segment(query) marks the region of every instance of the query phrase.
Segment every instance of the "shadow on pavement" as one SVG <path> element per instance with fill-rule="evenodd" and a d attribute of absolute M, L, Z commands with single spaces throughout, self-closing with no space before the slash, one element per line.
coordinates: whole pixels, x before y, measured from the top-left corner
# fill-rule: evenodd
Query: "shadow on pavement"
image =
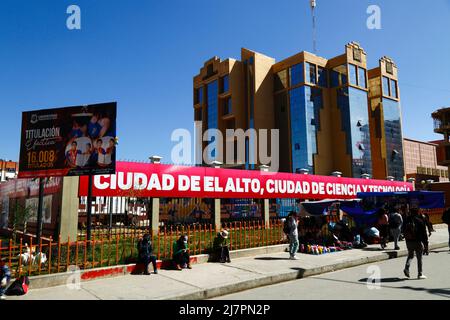
<path fill-rule="evenodd" d="M 291 260 L 287 257 L 288 258 L 272 257 L 257 257 L 253 259 L 258 260 L 263 260 L 267 261 L 278 260 Z"/>
<path fill-rule="evenodd" d="M 405 278 L 391 277 L 393 278 L 382 278 L 378 280 L 382 283 L 387 283 L 400 282 L 405 281 Z M 368 278 L 364 278 L 357 281 L 366 283 L 369 279 Z"/>
<path fill-rule="evenodd" d="M 447 298 L 450 298 L 450 289 L 446 288 L 426 288 L 420 287 L 404 286 L 394 287 L 396 286 L 383 285 L 383 287 L 393 289 L 407 290 L 411 290 L 423 292 L 427 292 L 431 294 Z M 362 279 L 357 282 L 345 280 L 327 278 L 321 277 L 314 277 L 314 280 L 320 280 L 336 282 L 361 285 L 366 287 L 367 283 L 363 281 L 368 279 Z M 380 279 L 381 282 L 388 283 L 392 283 L 406 281 L 412 281 L 414 280 L 421 281 L 423 280 L 411 279 L 403 279 L 395 277 L 396 278 L 388 278 Z M 297 270 L 301 270 L 298 267 Z"/>

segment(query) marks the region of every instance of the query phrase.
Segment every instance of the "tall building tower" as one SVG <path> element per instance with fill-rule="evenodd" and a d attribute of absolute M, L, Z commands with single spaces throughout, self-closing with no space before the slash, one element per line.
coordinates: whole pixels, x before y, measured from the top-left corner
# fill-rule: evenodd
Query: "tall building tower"
<path fill-rule="evenodd" d="M 400 107 L 396 65 L 387 57 L 382 58 L 377 68 L 367 71 L 367 54 L 356 41 L 345 45 L 345 52 L 341 55 L 328 59 L 304 51 L 278 62 L 271 58 L 247 49 L 242 49 L 240 61 L 230 59 L 222 61 L 216 57 L 207 61 L 194 80 L 194 104 L 195 120 L 203 122 L 203 132 L 209 128 L 217 128 L 223 132 L 228 128 L 240 129 L 279 129 L 279 171 L 299 173 L 307 171 L 311 174 L 328 175 L 334 171 L 341 171 L 343 176 L 360 178 L 365 173 L 381 180 L 391 175 L 397 180 L 404 180 L 404 172 Z M 258 140 L 248 136 L 245 142 L 245 153 L 247 161 Z M 252 169 L 256 167 L 244 162 L 236 165 L 242 168 Z M 211 142 L 203 142 L 202 147 L 206 146 Z"/>
<path fill-rule="evenodd" d="M 259 137 L 248 134 L 245 138 L 245 162 L 239 161 L 236 141 L 237 137 L 226 138 L 226 129 L 242 129 L 246 131 L 250 129 L 274 129 L 273 102 L 273 78 L 271 69 L 276 60 L 250 50 L 242 49 L 241 56 L 241 62 L 230 58 L 222 62 L 217 56 L 205 62 L 198 75 L 194 76 L 194 120 L 202 122 L 202 135 L 208 135 L 207 130 L 213 128 L 219 129 L 224 137 L 223 146 L 223 153 L 218 149 L 208 153 L 203 162 L 211 162 L 215 160 L 226 162 L 225 166 L 251 169 L 255 169 L 260 162 L 255 150 L 258 144 Z M 234 143 L 234 164 L 230 164 L 227 160 L 226 143 Z M 202 143 L 202 151 L 215 140 L 212 136 Z"/>
<path fill-rule="evenodd" d="M 327 66 L 330 73 L 330 104 L 333 132 L 332 136 L 333 144 L 333 155 L 335 170 L 341 171 L 344 176 L 359 178 L 363 174 L 367 174 L 372 175 L 372 161 L 370 143 L 370 135 L 368 109 L 368 98 L 366 54 L 359 44 L 352 42 L 346 45 L 344 54 L 336 57 L 329 60 Z"/>
<path fill-rule="evenodd" d="M 331 130 L 330 113 L 328 99 L 328 76 L 326 68 L 327 60 L 323 58 L 307 52 L 302 52 L 277 63 L 273 66 L 274 82 L 274 101 L 275 125 L 280 131 L 280 170 L 287 172 L 300 172 L 306 168 L 310 174 L 329 174 L 333 168 L 333 163 L 330 138 Z"/>
<path fill-rule="evenodd" d="M 404 159 L 401 116 L 401 111 L 400 98 L 398 86 L 398 70 L 393 60 L 387 57 L 384 57 L 379 60 L 379 67 L 369 70 L 369 90 L 370 119 L 371 137 L 372 141 L 371 145 L 373 166 L 373 177 L 379 179 L 383 179 L 389 176 L 394 177 L 395 180 L 401 180 L 405 177 L 404 164 Z"/>

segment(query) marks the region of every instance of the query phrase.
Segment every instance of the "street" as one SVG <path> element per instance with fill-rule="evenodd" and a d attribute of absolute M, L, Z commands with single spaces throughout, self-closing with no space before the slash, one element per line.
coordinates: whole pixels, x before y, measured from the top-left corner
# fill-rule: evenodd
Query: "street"
<path fill-rule="evenodd" d="M 424 257 L 424 274 L 429 278 L 424 280 L 417 280 L 417 262 L 416 258 L 412 261 L 410 270 L 411 276 L 410 280 L 406 279 L 402 271 L 407 257 L 397 258 L 374 264 L 364 265 L 343 270 L 279 284 L 249 290 L 216 298 L 222 300 L 246 300 L 250 299 L 261 300 L 284 300 L 295 299 L 304 300 L 337 299 L 341 300 L 382 299 L 422 300 L 427 299 L 450 299 L 450 252 L 447 248 L 432 250 L 429 255 Z M 375 275 L 373 266 L 380 266 L 380 289 L 376 289 L 374 284 L 369 288 L 367 284 L 367 278 Z"/>

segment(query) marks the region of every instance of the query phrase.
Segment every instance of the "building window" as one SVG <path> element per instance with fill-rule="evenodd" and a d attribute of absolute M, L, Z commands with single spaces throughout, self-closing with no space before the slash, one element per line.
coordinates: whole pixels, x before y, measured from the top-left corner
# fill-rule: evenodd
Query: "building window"
<path fill-rule="evenodd" d="M 347 84 L 347 66 L 345 65 L 341 65 L 332 69 L 331 74 L 331 85 L 332 87 L 336 87 L 343 86 Z"/>
<path fill-rule="evenodd" d="M 290 71 L 290 86 L 294 86 L 304 82 L 304 72 L 303 63 L 301 63 L 293 66 L 289 69 Z"/>
<path fill-rule="evenodd" d="M 203 88 L 201 87 L 196 89 L 195 88 L 194 97 L 194 103 L 197 104 L 202 104 L 203 102 Z"/>
<path fill-rule="evenodd" d="M 319 86 L 324 87 L 328 87 L 328 74 L 327 69 L 326 69 L 322 67 L 318 66 L 318 80 Z"/>
<path fill-rule="evenodd" d="M 227 93 L 229 90 L 229 75 L 226 75 L 220 79 L 220 93 Z"/>
<path fill-rule="evenodd" d="M 398 98 L 397 85 L 397 81 L 391 79 L 390 82 L 390 88 L 391 96 L 395 98 Z"/>
<path fill-rule="evenodd" d="M 315 84 L 317 83 L 316 78 L 316 65 L 312 64 L 307 62 L 306 65 L 306 70 L 307 82 L 312 83 L 310 84 Z"/>
<path fill-rule="evenodd" d="M 288 87 L 288 80 L 287 73 L 287 69 L 285 69 L 275 74 L 274 81 L 274 92 L 285 89 Z"/>
<path fill-rule="evenodd" d="M 352 64 L 349 64 L 349 83 L 356 86 L 358 85 L 357 82 L 357 66 Z"/>
<path fill-rule="evenodd" d="M 383 91 L 383 95 L 388 96 L 390 96 L 389 83 L 389 78 L 385 77 L 384 76 L 382 81 Z"/>
<path fill-rule="evenodd" d="M 232 113 L 232 102 L 231 97 L 227 97 L 229 98 L 224 99 L 223 104 L 223 116 L 228 115 Z"/>
<path fill-rule="evenodd" d="M 358 67 L 358 86 L 363 88 L 367 88 L 366 75 L 366 70 L 364 68 Z"/>

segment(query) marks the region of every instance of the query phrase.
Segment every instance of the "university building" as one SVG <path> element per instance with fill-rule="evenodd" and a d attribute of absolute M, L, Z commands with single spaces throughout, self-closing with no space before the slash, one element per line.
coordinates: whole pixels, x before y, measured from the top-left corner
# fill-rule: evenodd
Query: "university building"
<path fill-rule="evenodd" d="M 207 60 L 194 79 L 194 121 L 201 121 L 203 133 L 210 128 L 217 128 L 225 134 L 225 129 L 279 129 L 280 137 L 279 151 L 280 157 L 280 172 L 305 172 L 305 168 L 311 174 L 327 175 L 338 170 L 344 176 L 358 178 L 366 174 L 378 180 L 392 177 L 396 180 L 405 180 L 400 102 L 396 64 L 389 58 L 383 57 L 376 68 L 368 69 L 366 52 L 358 43 L 352 42 L 345 46 L 344 54 L 328 59 L 304 51 L 278 62 L 272 58 L 247 49 L 241 49 L 241 60 L 229 59 L 223 61 L 217 57 Z M 245 143 L 246 160 L 260 137 L 247 136 Z M 248 163 L 235 163 L 236 167 L 253 169 Z M 223 155 L 212 154 L 212 158 L 226 159 L 225 150 Z M 203 142 L 202 150 L 206 147 L 209 142 Z"/>

